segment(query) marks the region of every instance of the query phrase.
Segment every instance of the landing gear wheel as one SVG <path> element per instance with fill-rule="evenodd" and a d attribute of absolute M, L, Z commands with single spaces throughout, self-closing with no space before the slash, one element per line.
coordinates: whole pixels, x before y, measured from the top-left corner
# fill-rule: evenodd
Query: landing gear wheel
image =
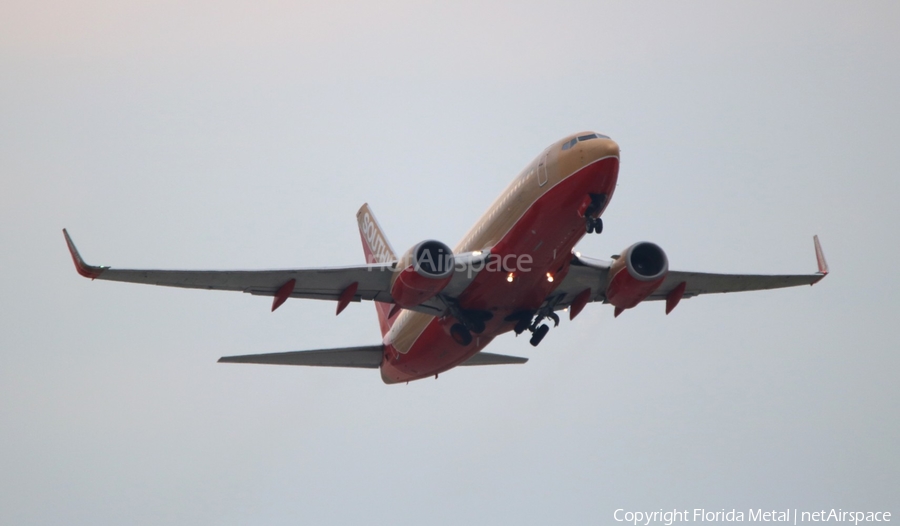
<path fill-rule="evenodd" d="M 537 346 L 546 335 L 550 328 L 548 325 L 542 324 L 534 330 L 533 334 L 530 340 L 530 344 L 535 347 Z"/>
<path fill-rule="evenodd" d="M 597 217 L 594 221 L 594 233 L 598 234 L 602 233 L 603 229 L 603 223 L 602 218 Z"/>
<path fill-rule="evenodd" d="M 486 327 L 486 321 L 493 319 L 493 312 L 482 310 L 467 310 L 461 312 L 457 319 L 468 329 L 473 333 L 478 334 L 483 333 Z"/>
<path fill-rule="evenodd" d="M 587 235 L 588 234 L 594 233 L 594 224 L 592 218 L 587 218 L 585 222 L 585 227 Z"/>
<path fill-rule="evenodd" d="M 452 338 L 459 344 L 463 346 L 467 346 L 471 343 L 473 338 L 471 333 L 466 327 L 459 323 L 456 323 L 451 327 L 450 332 Z"/>
<path fill-rule="evenodd" d="M 598 234 L 602 233 L 603 229 L 603 222 L 601 218 L 586 217 L 586 233 L 594 233 Z"/>

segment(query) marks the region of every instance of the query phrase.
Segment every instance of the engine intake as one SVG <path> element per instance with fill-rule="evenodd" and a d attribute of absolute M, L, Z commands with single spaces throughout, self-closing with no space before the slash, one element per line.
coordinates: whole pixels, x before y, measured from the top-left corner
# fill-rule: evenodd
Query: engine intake
<path fill-rule="evenodd" d="M 448 246 L 438 241 L 430 240 L 419 243 L 412 250 L 412 258 L 411 262 L 416 271 L 421 275 L 435 279 L 443 278 L 451 274 L 453 270 L 454 259 L 452 251 Z"/>
<path fill-rule="evenodd" d="M 436 240 L 428 240 L 420 243 L 411 248 L 400 258 L 391 284 L 391 295 L 395 303 L 401 307 L 406 308 L 414 307 L 432 298 L 443 290 L 452 278 L 455 262 L 452 250 L 446 245 Z"/>
<path fill-rule="evenodd" d="M 616 316 L 625 309 L 632 308 L 652 294 L 663 282 L 668 272 L 668 261 L 665 253 L 658 245 L 648 242 L 639 242 L 625 249 L 609 270 L 606 294 L 607 301 L 616 307 Z"/>
<path fill-rule="evenodd" d="M 624 254 L 628 271 L 637 279 L 644 281 L 651 281 L 660 277 L 664 277 L 668 270 L 668 265 L 667 258 L 663 250 L 655 244 L 648 242 L 641 242 L 633 245 L 626 250 Z"/>

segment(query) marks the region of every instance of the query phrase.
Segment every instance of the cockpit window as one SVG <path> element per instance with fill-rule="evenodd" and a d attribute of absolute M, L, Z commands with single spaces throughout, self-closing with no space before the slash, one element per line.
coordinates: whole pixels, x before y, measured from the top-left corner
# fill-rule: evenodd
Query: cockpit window
<path fill-rule="evenodd" d="M 609 137 L 604 135 L 595 133 L 591 133 L 574 138 L 562 145 L 562 150 L 564 151 L 569 149 L 579 142 L 600 138 L 609 139 Z"/>

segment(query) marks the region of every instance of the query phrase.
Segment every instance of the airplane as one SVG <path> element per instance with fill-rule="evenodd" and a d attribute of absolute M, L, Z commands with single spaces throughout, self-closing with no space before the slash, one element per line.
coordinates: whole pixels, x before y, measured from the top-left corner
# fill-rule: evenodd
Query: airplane
<path fill-rule="evenodd" d="M 612 304 L 615 317 L 645 301 L 664 301 L 667 315 L 684 299 L 704 294 L 772 289 L 815 284 L 827 275 L 828 267 L 817 235 L 813 238 L 819 272 L 799 275 L 758 275 L 718 274 L 669 270 L 667 254 L 655 243 L 637 241 L 607 261 L 588 257 L 573 249 L 583 235 L 603 232 L 602 216 L 616 189 L 621 149 L 609 136 L 594 132 L 579 132 L 550 145 L 522 170 L 453 249 L 438 240 L 424 240 L 398 256 L 367 203 L 362 205 L 356 216 L 367 264 L 355 266 L 277 270 L 208 271 L 202 270 L 136 270 L 87 265 L 80 255 L 66 229 L 62 230 L 77 272 L 86 278 L 176 287 L 236 291 L 273 297 L 272 312 L 292 297 L 335 301 L 338 315 L 352 302 L 373 301 L 382 335 L 382 342 L 367 346 L 220 357 L 219 362 L 317 366 L 379 369 L 386 385 L 433 377 L 458 366 L 526 363 L 527 358 L 483 352 L 495 337 L 511 331 L 518 335 L 529 331 L 531 346 L 538 346 L 564 310 L 571 321 L 591 302 Z"/>

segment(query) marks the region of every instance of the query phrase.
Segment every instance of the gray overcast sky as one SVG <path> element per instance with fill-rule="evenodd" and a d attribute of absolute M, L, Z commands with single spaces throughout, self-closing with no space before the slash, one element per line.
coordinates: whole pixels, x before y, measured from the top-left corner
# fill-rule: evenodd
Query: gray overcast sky
<path fill-rule="evenodd" d="M 895 2 L 620 2 L 148 2 L 7 0 L 0 13 L 0 524 L 609 524 L 615 509 L 840 508 L 900 512 L 900 388 L 898 384 L 898 181 L 900 102 L 900 9 Z M 671 268 L 723 272 L 811 272 L 816 269 L 811 236 L 819 233 L 833 274 L 816 287 L 689 299 L 667 317 L 660 303 L 641 305 L 614 320 L 609 306 L 590 305 L 575 323 L 565 321 L 536 349 L 509 335 L 494 341 L 490 351 L 531 357 L 525 366 L 469 368 L 407 385 L 383 386 L 377 372 L 215 364 L 221 355 L 372 344 L 380 339 L 373 306 L 354 303 L 338 318 L 331 303 L 293 300 L 273 314 L 267 298 L 87 281 L 74 272 L 59 229 L 67 226 L 89 263 L 150 268 L 274 268 L 351 264 L 364 261 L 353 214 L 368 200 L 398 251 L 428 237 L 454 244 L 516 173 L 551 141 L 584 128 L 604 132 L 618 141 L 623 151 L 618 191 L 605 216 L 605 233 L 582 241 L 581 252 L 604 258 L 641 239 L 657 242 L 668 252 Z"/>

